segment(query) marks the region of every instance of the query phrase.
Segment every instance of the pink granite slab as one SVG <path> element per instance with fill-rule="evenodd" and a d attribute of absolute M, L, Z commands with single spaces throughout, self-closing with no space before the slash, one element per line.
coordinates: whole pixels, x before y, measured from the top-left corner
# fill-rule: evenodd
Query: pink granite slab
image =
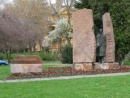
<path fill-rule="evenodd" d="M 106 36 L 106 40 L 107 44 L 106 49 L 106 53 L 105 62 L 109 63 L 110 62 L 114 62 L 115 60 L 115 42 L 114 38 L 113 27 L 110 15 L 110 13 L 105 13 L 103 16 L 103 31 Z"/>
<path fill-rule="evenodd" d="M 72 14 L 73 28 L 73 61 L 74 63 L 85 62 L 95 62 L 95 53 L 96 47 L 95 47 L 96 45 L 94 32 L 93 27 L 94 26 L 93 19 L 93 13 L 91 9 L 82 9 L 80 10 L 79 10 L 75 12 Z"/>

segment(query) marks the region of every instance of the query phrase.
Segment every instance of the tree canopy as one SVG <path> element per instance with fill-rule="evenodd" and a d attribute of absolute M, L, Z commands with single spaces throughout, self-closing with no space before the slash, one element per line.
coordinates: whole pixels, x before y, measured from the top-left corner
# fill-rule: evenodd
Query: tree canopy
<path fill-rule="evenodd" d="M 6 55 L 7 53 L 8 62 L 10 62 L 11 53 L 14 51 L 25 50 L 27 47 L 30 51 L 30 54 L 33 46 L 34 52 L 37 43 L 41 44 L 43 40 L 43 35 L 47 33 L 47 28 L 49 24 L 48 22 L 48 18 L 51 15 L 49 7 L 46 3 L 45 0 L 13 0 L 13 2 L 12 4 L 8 3 L 8 4 L 3 2 L 5 2 L 4 0 L 0 0 L 0 4 L 4 5 L 3 9 L 0 10 L 0 43 L 1 45 L 0 50 L 5 51 Z"/>

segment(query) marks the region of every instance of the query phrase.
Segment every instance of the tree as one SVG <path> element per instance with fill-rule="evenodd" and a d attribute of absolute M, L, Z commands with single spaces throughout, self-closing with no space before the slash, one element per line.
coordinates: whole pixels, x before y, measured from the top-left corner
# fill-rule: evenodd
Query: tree
<path fill-rule="evenodd" d="M 16 17 L 18 21 L 20 21 L 25 32 L 22 34 L 26 34 L 24 36 L 25 42 L 26 40 L 26 45 L 23 46 L 24 49 L 25 47 L 26 49 L 27 45 L 30 51 L 31 54 L 32 50 L 31 48 L 33 47 L 34 52 L 36 49 L 35 49 L 37 42 L 42 47 L 43 36 L 47 33 L 47 26 L 49 25 L 48 20 L 49 15 L 50 17 L 50 12 L 49 7 L 46 3 L 45 0 L 30 0 L 32 1 L 28 0 L 14 0 L 13 5 L 6 6 L 6 10 L 8 10 L 8 11 L 13 13 L 12 15 Z M 23 41 L 22 43 L 24 43 Z"/>
<path fill-rule="evenodd" d="M 0 42 L 1 46 L 0 48 L 6 52 L 8 60 L 10 63 L 11 53 L 14 49 L 15 51 L 21 49 L 21 48 L 25 50 L 26 47 L 27 49 L 27 45 L 30 49 L 30 53 L 31 53 L 31 49 L 35 44 L 43 39 L 43 34 L 47 33 L 46 32 L 48 16 L 50 12 L 48 10 L 48 5 L 45 4 L 43 0 L 38 0 L 40 1 L 35 0 L 29 1 L 31 0 L 14 0 L 14 3 L 12 4 L 5 4 L 3 9 L 1 10 L 0 17 Z"/>
<path fill-rule="evenodd" d="M 46 4 L 46 0 L 30 0 L 32 1 L 28 0 L 16 0 L 15 3 L 16 9 L 19 13 L 19 11 L 23 13 L 20 13 L 19 17 L 22 17 L 20 18 L 24 17 L 25 21 L 24 20 L 25 26 L 25 27 L 29 26 L 28 27 L 33 29 L 37 29 L 37 36 L 38 34 L 40 38 L 35 41 L 34 42 L 34 43 L 39 42 L 39 43 L 42 48 L 41 44 L 43 40 L 40 40 L 44 38 L 42 37 L 47 33 L 47 29 L 46 29 L 49 24 L 48 21 L 48 17 L 49 17 L 51 12 L 48 5 Z M 17 10 L 18 9 L 20 10 Z"/>
<path fill-rule="evenodd" d="M 19 44 L 18 41 L 20 39 L 20 35 L 22 35 L 18 32 L 21 32 L 22 34 L 22 30 L 20 26 L 20 23 L 15 20 L 13 19 L 15 18 L 10 17 L 8 14 L 3 11 L 1 14 L 2 14 L 2 17 L 0 21 L 0 42 L 1 46 L 0 48 L 4 50 L 7 56 L 8 60 L 9 64 L 10 63 L 11 55 L 12 50 L 14 49 L 18 49 Z"/>
<path fill-rule="evenodd" d="M 130 24 L 130 13 L 129 15 L 130 8 L 130 4 L 129 0 L 120 0 L 120 3 L 119 1 L 114 3 L 113 4 L 110 9 L 109 11 L 110 11 L 112 19 L 114 28 L 115 39 L 116 43 L 116 57 L 119 57 L 115 59 L 118 60 L 116 61 L 120 62 L 121 65 L 123 65 L 126 53 L 127 55 L 130 50 L 130 26 L 129 28 Z"/>
<path fill-rule="evenodd" d="M 56 23 L 55 30 L 51 31 L 49 34 L 47 39 L 46 40 L 53 42 L 53 40 L 56 40 L 57 38 L 58 42 L 58 51 L 60 54 L 61 50 L 61 44 L 62 38 L 66 37 L 64 38 L 67 38 L 65 39 L 70 38 L 68 39 L 69 41 L 72 35 L 72 32 L 69 32 L 70 27 L 66 19 L 64 17 L 63 19 L 59 19 Z M 70 42 L 69 45 L 71 44 Z"/>
<path fill-rule="evenodd" d="M 49 0 L 49 3 L 52 9 L 52 13 L 55 15 L 53 16 L 57 18 L 54 20 L 57 20 L 56 26 L 54 31 L 55 33 L 55 31 L 60 32 L 58 36 L 61 36 L 62 39 L 62 36 L 63 34 L 66 39 L 69 45 L 71 44 L 70 41 L 70 34 L 68 33 L 72 32 L 72 28 L 71 17 L 71 13 L 73 10 L 73 5 L 75 1 L 76 0 L 55 0 L 58 2 L 56 4 L 52 4 L 51 1 L 52 0 Z M 65 18 L 64 20 L 65 16 L 62 17 L 60 14 L 60 12 L 62 9 L 66 11 L 67 12 L 66 19 Z M 61 31 L 58 31 L 57 27 L 58 28 L 62 28 L 60 30 L 62 29 L 62 33 Z M 58 43 L 61 43 L 61 39 L 59 39 L 58 38 Z M 66 28 L 61 27 L 63 26 L 61 25 L 66 25 L 66 27 L 64 26 Z M 61 50 L 60 48 L 59 50 Z"/>
<path fill-rule="evenodd" d="M 113 23 L 114 31 L 116 46 L 116 61 L 120 62 L 120 65 L 122 62 L 122 65 L 126 54 L 129 52 L 130 48 L 130 31 L 129 27 L 130 23 L 130 16 L 129 12 L 130 8 L 130 4 L 129 0 L 97 0 L 99 1 L 95 0 L 80 0 L 75 2 L 75 7 L 79 9 L 85 8 L 89 8 L 93 10 L 94 15 L 95 31 L 97 32 L 98 29 L 101 28 L 102 22 L 102 15 L 106 12 L 110 12 L 111 14 L 112 21 Z"/>

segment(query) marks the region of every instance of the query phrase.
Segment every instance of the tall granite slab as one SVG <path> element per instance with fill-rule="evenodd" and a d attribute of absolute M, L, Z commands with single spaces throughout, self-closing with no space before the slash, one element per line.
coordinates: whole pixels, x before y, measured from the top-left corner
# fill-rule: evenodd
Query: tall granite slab
<path fill-rule="evenodd" d="M 92 10 L 90 9 L 82 9 L 77 11 L 73 13 L 72 14 L 73 30 L 73 63 L 80 63 L 84 62 L 82 63 L 87 62 L 87 63 L 89 62 L 90 63 L 95 62 L 95 56 L 96 44 L 94 32 L 93 28 L 94 30 L 93 14 Z"/>
<path fill-rule="evenodd" d="M 113 27 L 110 15 L 110 13 L 105 13 L 103 16 L 103 31 L 106 36 L 106 40 L 107 44 L 106 49 L 106 54 L 105 61 L 106 63 L 110 63 L 115 61 L 115 42 L 114 38 Z"/>

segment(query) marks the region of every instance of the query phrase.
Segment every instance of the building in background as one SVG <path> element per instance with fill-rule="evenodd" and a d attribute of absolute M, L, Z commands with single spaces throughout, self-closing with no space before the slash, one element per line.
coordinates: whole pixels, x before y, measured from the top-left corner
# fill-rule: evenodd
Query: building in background
<path fill-rule="evenodd" d="M 50 32 L 54 30 L 55 28 L 55 22 L 60 19 L 65 18 L 68 20 L 69 18 L 71 22 L 71 16 L 73 11 L 74 13 L 75 9 L 73 8 L 73 4 L 69 5 L 69 4 L 69 3 L 63 2 L 67 0 L 56 0 L 56 3 L 54 4 L 49 5 L 52 7 L 52 17 L 49 17 L 48 20 L 50 22 L 50 26 L 48 27 L 47 27 L 49 32 L 44 36 L 44 39 L 48 37 L 49 33 Z M 48 43 L 42 44 L 42 50 L 39 44 L 36 44 L 36 51 L 42 51 L 44 48 L 44 50 L 48 50 L 49 48 L 49 51 L 54 52 L 58 52 L 58 42 L 57 39 L 53 40 L 51 43 Z M 62 46 L 66 44 L 67 44 L 67 42 L 65 38 L 62 38 L 61 46 L 62 44 Z M 71 1 L 74 1 L 74 0 L 70 0 L 70 2 L 71 4 Z M 69 10 L 68 7 L 68 5 L 69 6 Z M 71 42 L 72 44 L 72 39 Z M 75 2 L 72 2 L 73 3 Z M 68 12 L 69 11 L 69 14 Z"/>

